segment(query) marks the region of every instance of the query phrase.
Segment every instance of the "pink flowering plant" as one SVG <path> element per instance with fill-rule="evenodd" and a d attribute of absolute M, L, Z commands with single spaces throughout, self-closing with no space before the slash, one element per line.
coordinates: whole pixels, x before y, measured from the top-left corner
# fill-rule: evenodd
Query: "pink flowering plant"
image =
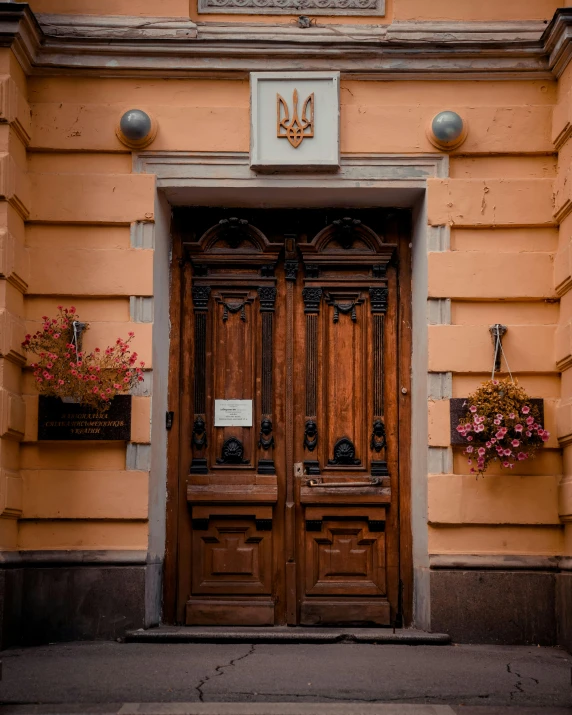
<path fill-rule="evenodd" d="M 142 370 L 144 362 L 137 363 L 138 354 L 130 350 L 130 343 L 134 336 L 133 332 L 128 333 L 128 339 L 117 338 L 115 344 L 103 350 L 96 348 L 91 354 L 78 349 L 78 331 L 79 319 L 75 307 L 65 308 L 58 306 L 58 314 L 54 319 L 44 315 L 42 328 L 33 335 L 26 335 L 22 345 L 25 350 L 38 356 L 38 361 L 31 364 L 39 393 L 47 396 L 72 398 L 83 404 L 100 407 L 102 403 L 109 402 L 115 395 L 129 391 L 137 382 L 143 380 Z M 82 327 L 84 333 L 88 326 L 84 323 Z"/>
<path fill-rule="evenodd" d="M 513 469 L 515 464 L 534 457 L 537 450 L 549 439 L 550 435 L 542 425 L 538 408 L 521 387 L 507 379 L 491 379 L 482 384 L 466 401 L 467 414 L 460 419 L 456 429 L 466 440 L 468 444 L 464 451 L 472 472 L 482 476 L 492 462 L 499 462 L 503 468 Z"/>

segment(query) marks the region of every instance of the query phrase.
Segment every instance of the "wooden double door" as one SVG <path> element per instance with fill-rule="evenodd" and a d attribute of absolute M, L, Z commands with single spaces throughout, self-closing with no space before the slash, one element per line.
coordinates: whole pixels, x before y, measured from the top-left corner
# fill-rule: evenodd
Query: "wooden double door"
<path fill-rule="evenodd" d="M 408 213 L 373 210 L 308 210 L 184 209 L 175 217 L 176 237 L 172 307 L 175 333 L 176 390 L 180 398 L 177 427 L 169 438 L 177 442 L 179 468 L 175 532 L 175 620 L 190 625 L 269 625 L 398 624 L 409 609 L 407 493 L 409 440 Z"/>

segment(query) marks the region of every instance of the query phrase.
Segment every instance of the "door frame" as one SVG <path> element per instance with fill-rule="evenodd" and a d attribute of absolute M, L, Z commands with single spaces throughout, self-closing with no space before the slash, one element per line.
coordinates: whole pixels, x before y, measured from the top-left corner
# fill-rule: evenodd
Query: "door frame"
<path fill-rule="evenodd" d="M 168 318 L 172 296 L 180 289 L 180 277 L 176 264 L 170 275 L 165 257 L 171 249 L 176 262 L 176 242 L 170 231 L 170 214 L 172 205 L 245 206 L 276 208 L 308 206 L 381 207 L 413 208 L 413 228 L 409 237 L 412 247 L 412 300 L 408 300 L 410 320 L 403 327 L 409 331 L 411 372 L 402 369 L 402 378 L 412 377 L 409 393 L 408 420 L 404 412 L 399 429 L 406 431 L 411 441 L 411 451 L 400 460 L 401 548 L 401 566 L 403 585 L 403 608 L 405 623 L 429 629 L 430 597 L 428 578 L 429 563 L 427 517 L 428 429 L 427 424 L 428 336 L 426 315 L 428 250 L 446 250 L 449 238 L 448 226 L 428 225 L 426 193 L 428 179 L 448 177 L 448 156 L 435 154 L 405 155 L 343 155 L 340 172 L 334 175 L 312 173 L 299 177 L 258 175 L 250 169 L 246 152 L 150 152 L 134 155 L 134 173 L 155 174 L 157 191 L 155 221 L 152 233 L 155 249 L 161 246 L 159 270 L 155 272 L 155 281 L 160 280 L 162 290 L 155 289 L 156 313 L 160 303 L 162 316 Z M 166 492 L 166 498 L 150 499 L 149 558 L 158 553 L 163 560 L 162 580 L 154 571 L 150 576 L 157 612 L 164 623 L 175 623 L 178 523 L 178 494 L 179 478 L 178 439 L 173 439 L 179 428 L 179 397 L 177 388 L 180 374 L 178 333 L 171 330 L 168 379 L 155 384 L 152 433 L 153 445 L 160 443 L 155 469 L 151 458 L 150 496 Z M 166 409 L 175 413 L 172 429 L 166 433 L 163 418 Z M 134 224 L 134 233 L 142 234 L 150 224 L 143 221 Z M 154 352 L 164 351 L 164 334 L 160 345 L 156 343 L 154 330 Z M 171 309 L 171 321 L 176 320 L 176 310 Z M 169 438 L 163 450 L 164 434 Z"/>
<path fill-rule="evenodd" d="M 190 398 L 192 387 L 192 352 L 185 348 L 184 339 L 191 334 L 189 323 L 192 319 L 193 311 L 190 302 L 192 276 L 190 263 L 184 255 L 185 231 L 174 213 L 172 224 L 172 240 L 170 322 L 172 329 L 169 362 L 169 403 L 181 417 L 174 420 L 168 443 L 170 488 L 177 498 L 168 501 L 168 526 L 177 523 L 177 533 L 172 530 L 172 541 L 168 542 L 169 559 L 176 557 L 176 578 L 164 586 L 174 623 L 184 623 L 185 601 L 179 581 L 181 561 L 192 560 L 192 520 L 183 518 L 187 508 L 186 492 L 191 455 L 190 444 Z M 386 216 L 385 222 L 390 228 L 389 241 L 396 244 L 397 288 L 396 382 L 397 386 L 398 463 L 397 535 L 399 566 L 399 582 L 396 608 L 399 615 L 398 625 L 412 623 L 412 582 L 413 578 L 411 540 L 410 452 L 411 366 L 411 213 L 405 209 Z M 286 477 L 287 484 L 295 478 L 291 475 Z M 386 215 L 389 210 L 380 208 Z"/>

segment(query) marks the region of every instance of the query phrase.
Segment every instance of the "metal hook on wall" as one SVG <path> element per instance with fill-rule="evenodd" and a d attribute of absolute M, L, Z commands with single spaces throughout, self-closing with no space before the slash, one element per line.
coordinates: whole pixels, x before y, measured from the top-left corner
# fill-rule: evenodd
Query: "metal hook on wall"
<path fill-rule="evenodd" d="M 86 323 L 78 321 L 72 321 L 72 328 L 73 332 L 72 337 L 72 342 L 76 348 L 76 361 L 78 354 L 82 348 L 82 341 L 83 333 L 87 327 Z"/>
<path fill-rule="evenodd" d="M 488 329 L 491 334 L 494 348 L 493 367 L 492 376 L 494 379 L 494 373 L 501 370 L 501 355 L 503 354 L 502 347 L 502 340 L 508 329 L 507 326 L 500 324 L 495 324 Z"/>

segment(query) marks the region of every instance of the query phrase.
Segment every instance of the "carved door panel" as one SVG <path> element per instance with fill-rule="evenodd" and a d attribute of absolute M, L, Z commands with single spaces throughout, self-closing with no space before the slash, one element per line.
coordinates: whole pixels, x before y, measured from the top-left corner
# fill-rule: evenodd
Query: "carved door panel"
<path fill-rule="evenodd" d="M 178 546 L 179 617 L 187 624 L 253 625 L 354 623 L 388 625 L 399 618 L 398 420 L 397 403 L 397 280 L 394 242 L 384 237 L 386 221 L 381 212 L 359 212 L 364 219 L 374 219 L 375 229 L 357 216 L 313 211 L 247 211 L 225 212 L 205 209 L 184 215 L 183 228 L 181 355 L 181 475 L 183 487 Z M 236 399 L 252 410 L 252 422 L 243 416 L 226 425 L 214 418 L 220 408 L 230 409 Z"/>
<path fill-rule="evenodd" d="M 305 467 L 298 481 L 300 537 L 300 619 L 301 624 L 352 623 L 389 624 L 396 615 L 398 577 L 396 503 L 392 499 L 392 475 L 397 478 L 397 449 L 395 305 L 396 288 L 395 268 L 390 264 L 396 248 L 355 217 L 335 220 L 309 241 L 298 244 L 304 261 L 304 275 L 299 284 L 298 353 L 305 355 L 305 379 L 296 380 L 295 403 L 299 431 L 304 433 L 296 443 L 297 458 Z"/>
<path fill-rule="evenodd" d="M 218 220 L 203 233 L 196 231 L 184 246 L 192 275 L 191 297 L 193 306 L 190 331 L 193 344 L 192 379 L 192 456 L 187 481 L 187 499 L 191 517 L 190 582 L 186 597 L 186 624 L 209 624 L 270 625 L 275 622 L 276 584 L 275 569 L 277 547 L 274 525 L 278 491 L 275 460 L 274 357 L 274 317 L 277 294 L 276 265 L 282 245 L 269 242 L 265 235 L 245 219 L 231 217 Z M 230 420 L 228 411 L 233 404 L 250 413 L 251 419 L 239 412 Z M 226 420 L 217 419 L 217 404 Z"/>

